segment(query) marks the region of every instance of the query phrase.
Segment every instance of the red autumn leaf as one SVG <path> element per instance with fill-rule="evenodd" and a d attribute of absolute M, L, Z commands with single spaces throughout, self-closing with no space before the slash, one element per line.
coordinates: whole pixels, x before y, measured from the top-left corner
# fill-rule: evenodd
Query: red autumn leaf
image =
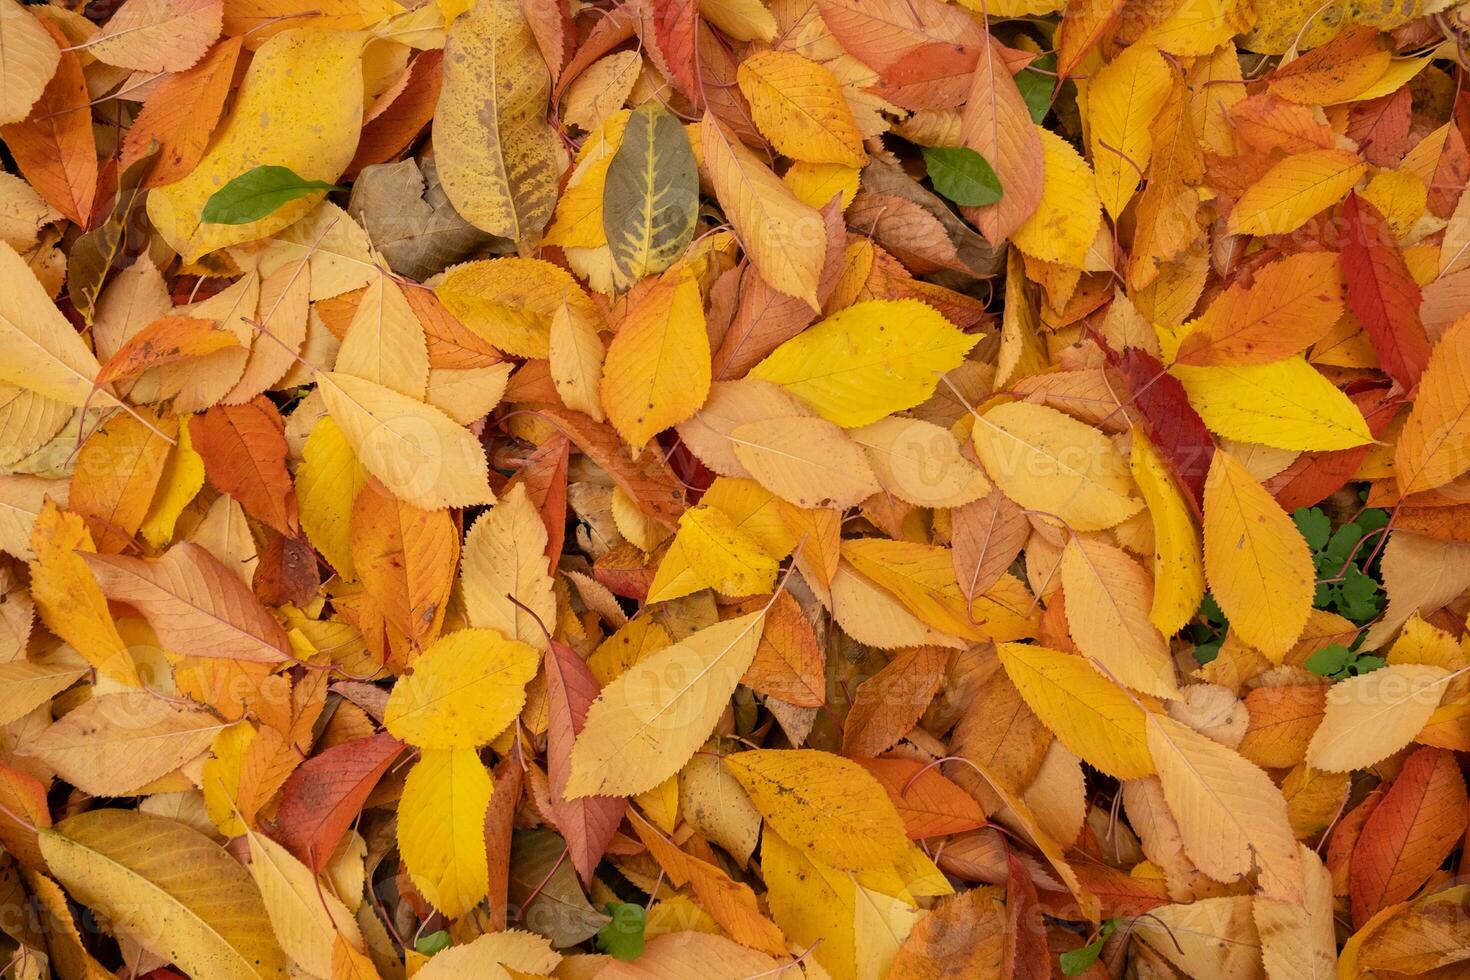
<path fill-rule="evenodd" d="M 1382 369 L 1407 392 L 1413 392 L 1429 360 L 1430 346 L 1420 315 L 1421 294 L 1385 220 L 1372 204 L 1351 192 L 1343 206 L 1344 239 L 1341 257 L 1349 307 L 1363 326 L 1378 355 Z"/>
<path fill-rule="evenodd" d="M 207 477 L 211 483 L 238 500 L 248 513 L 285 535 L 294 536 L 299 532 L 295 492 L 285 462 L 287 451 L 283 420 L 272 402 L 262 395 L 245 404 L 217 406 L 190 420 L 190 433 L 194 447 L 203 459 Z"/>
<path fill-rule="evenodd" d="M 370 793 L 405 747 L 387 732 L 344 743 L 329 748 L 304 762 L 288 779 L 283 789 L 272 835 L 306 864 L 318 872 L 325 867 L 342 838 L 357 818 Z"/>

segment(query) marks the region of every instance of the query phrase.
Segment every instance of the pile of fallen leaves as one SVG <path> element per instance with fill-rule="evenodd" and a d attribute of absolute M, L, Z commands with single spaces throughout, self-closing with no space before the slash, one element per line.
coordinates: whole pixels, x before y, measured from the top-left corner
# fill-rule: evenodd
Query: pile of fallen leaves
<path fill-rule="evenodd" d="M 1461 752 L 1470 752 L 1470 11 L 1446 0 L 131 0 L 0 2 L 0 961 L 4 978 L 755 980 L 1462 978 L 1470 974 L 1469 808 Z"/>

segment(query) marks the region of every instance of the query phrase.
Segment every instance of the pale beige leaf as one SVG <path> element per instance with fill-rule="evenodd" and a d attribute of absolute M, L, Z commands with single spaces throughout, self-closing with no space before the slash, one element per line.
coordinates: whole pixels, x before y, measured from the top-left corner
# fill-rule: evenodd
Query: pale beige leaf
<path fill-rule="evenodd" d="M 1200 871 L 1225 884 L 1256 873 L 1263 894 L 1289 901 L 1300 901 L 1303 895 L 1302 874 L 1296 841 L 1288 820 L 1286 800 L 1267 774 L 1232 750 L 1167 717 L 1149 713 L 1146 735 L 1167 803 L 1181 831 L 1185 852 Z"/>
<path fill-rule="evenodd" d="M 7 352 L 0 360 L 0 380 L 74 406 L 84 405 L 90 395 L 99 367 L 97 360 L 81 337 L 56 307 L 28 264 L 7 244 L 0 242 L 0 281 L 6 285 L 0 292 L 0 346 Z"/>
<path fill-rule="evenodd" d="M 728 434 L 736 458 L 752 476 L 768 490 L 790 503 L 806 508 L 825 507 L 847 508 L 854 506 L 880 488 L 862 450 L 845 431 L 826 419 L 811 417 L 775 417 L 739 425 Z"/>
<path fill-rule="evenodd" d="M 765 618 L 764 609 L 699 630 L 684 640 L 646 656 L 604 688 L 590 708 L 574 746 L 566 795 L 570 799 L 594 795 L 633 795 L 653 788 L 678 771 L 706 740 L 756 653 Z"/>
<path fill-rule="evenodd" d="M 0 0 L 0 125 L 18 122 L 25 118 L 56 70 L 60 60 L 60 51 L 54 39 L 26 8 L 14 0 Z"/>
<path fill-rule="evenodd" d="M 85 792 L 100 796 L 124 796 L 173 771 L 205 751 L 225 724 L 205 710 L 183 707 L 142 692 L 127 692 L 94 697 L 53 723 L 40 737 L 26 746 L 26 753 L 43 760 L 67 781 Z"/>
<path fill-rule="evenodd" d="M 1325 713 L 1308 746 L 1307 763 L 1313 768 L 1335 773 L 1368 768 L 1406 746 L 1427 722 L 1441 698 L 1450 675 L 1442 666 L 1403 663 L 1390 665 L 1334 684 L 1328 692 Z"/>
<path fill-rule="evenodd" d="M 223 19 L 223 0 L 127 0 L 111 17 L 96 36 L 87 43 L 86 50 L 103 63 L 145 72 L 180 72 L 193 66 L 205 54 L 212 42 L 220 36 Z"/>
<path fill-rule="evenodd" d="M 1258 895 L 1253 902 L 1253 918 L 1259 936 L 1266 974 L 1272 980 L 1328 980 L 1336 975 L 1337 947 L 1334 919 L 1334 899 L 1331 875 L 1315 851 L 1303 844 L 1299 849 L 1304 878 L 1305 899 L 1299 904 Z"/>
<path fill-rule="evenodd" d="M 556 619 L 556 602 L 546 556 L 547 535 L 544 523 L 528 495 L 524 483 L 517 483 L 490 511 L 478 518 L 466 537 L 463 551 L 461 584 L 467 615 L 471 626 L 499 630 L 506 638 L 518 640 L 540 650 L 547 648 L 545 630 L 553 629 Z M 506 595 L 514 596 L 526 609 L 510 601 Z"/>
<path fill-rule="evenodd" d="M 1123 685 L 1159 697 L 1176 697 L 1180 694 L 1168 642 L 1149 619 L 1154 585 L 1148 573 L 1123 550 L 1107 544 L 1078 537 L 1069 542 L 1063 554 L 1060 567 L 1068 622 L 1073 640 L 1084 655 L 1097 661 Z"/>
<path fill-rule="evenodd" d="M 334 372 L 318 372 L 314 376 L 328 409 L 362 466 L 399 498 L 425 511 L 493 502 L 484 449 L 478 440 L 441 411 L 382 386 L 351 375 Z"/>

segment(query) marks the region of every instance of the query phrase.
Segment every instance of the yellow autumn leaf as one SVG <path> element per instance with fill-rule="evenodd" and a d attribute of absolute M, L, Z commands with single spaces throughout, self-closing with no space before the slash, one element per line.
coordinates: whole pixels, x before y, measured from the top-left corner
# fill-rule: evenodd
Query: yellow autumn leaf
<path fill-rule="evenodd" d="M 1339 149 L 1324 149 L 1289 155 L 1271 168 L 1241 196 L 1229 214 L 1228 227 L 1231 234 L 1274 235 L 1287 234 L 1299 228 L 1314 216 L 1339 201 L 1367 170 L 1366 164 L 1353 152 Z"/>
<path fill-rule="evenodd" d="M 140 536 L 153 548 L 160 549 L 172 540 L 176 523 L 184 510 L 203 487 L 205 472 L 202 458 L 192 447 L 189 425 L 181 419 L 177 432 L 177 442 L 171 449 L 155 493 L 139 531 Z"/>
<path fill-rule="evenodd" d="M 228 837 L 244 836 L 248 829 L 238 810 L 241 775 L 246 754 L 257 735 L 257 729 L 249 720 L 220 730 L 210 747 L 209 756 L 201 766 L 200 785 L 206 814 L 220 833 Z"/>
<path fill-rule="evenodd" d="M 739 64 L 737 82 L 748 102 L 756 125 L 781 153 L 799 161 L 861 167 L 866 161 L 861 135 L 839 85 L 828 69 L 791 51 L 769 50 L 750 55 Z"/>
<path fill-rule="evenodd" d="M 1150 620 L 1163 636 L 1172 636 L 1194 617 L 1205 592 L 1205 578 L 1200 536 L 1187 501 L 1162 458 L 1143 433 L 1135 429 L 1132 434 L 1130 469 L 1150 515 L 1154 541 L 1153 572 L 1153 595 L 1149 615 Z"/>
<path fill-rule="evenodd" d="M 397 283 L 380 272 L 363 293 L 336 357 L 333 371 L 345 373 L 382 385 L 410 398 L 424 401 L 429 375 L 429 361 L 424 330 Z"/>
<path fill-rule="evenodd" d="M 748 376 L 776 383 L 803 400 L 824 417 L 847 428 L 871 424 L 888 415 L 914 407 L 933 395 L 940 376 L 958 366 L 980 337 L 963 333 L 934 308 L 918 301 L 905 299 L 863 301 L 828 317 L 784 343 L 751 370 Z"/>
<path fill-rule="evenodd" d="M 1154 766 L 1147 747 L 1145 711 L 1136 700 L 1104 677 L 1081 657 L 1027 644 L 1003 643 L 997 645 L 1000 661 L 1010 679 L 1033 712 L 1069 749 L 1100 771 L 1120 779 L 1134 779 L 1153 774 Z"/>
<path fill-rule="evenodd" d="M 534 252 L 554 208 L 562 165 L 556 135 L 546 118 L 551 91 L 551 76 L 518 0 L 479 0 L 449 27 L 445 45 L 443 81 L 433 121 L 432 140 L 441 184 L 455 210 L 478 229 L 516 241 L 523 256 Z"/>
<path fill-rule="evenodd" d="M 600 320 L 597 309 L 575 278 L 565 270 L 542 259 L 509 257 L 467 262 L 449 268 L 433 289 L 447 310 L 472 331 L 498 349 L 523 357 L 542 358 L 548 356 L 552 316 L 561 308 L 585 327 L 596 330 Z"/>
<path fill-rule="evenodd" d="M 412 673 L 397 680 L 387 702 L 382 723 L 394 737 L 423 749 L 474 748 L 490 742 L 508 726 L 525 704 L 525 686 L 537 672 L 539 652 L 492 629 L 465 629 L 440 638 L 414 660 Z"/>
<path fill-rule="evenodd" d="M 601 392 L 604 363 L 607 350 L 594 322 L 574 314 L 570 303 L 564 302 L 553 311 L 550 323 L 548 346 L 549 368 L 559 396 L 568 408 L 583 412 L 596 421 L 603 421 L 605 416 L 601 400 Z"/>
<path fill-rule="evenodd" d="M 1344 394 L 1300 355 L 1265 364 L 1200 367 L 1176 364 L 1169 369 L 1184 387 L 1189 401 L 1209 429 L 1219 435 L 1244 442 L 1253 442 L 1282 449 L 1325 451 L 1350 448 L 1373 441 L 1361 412 Z"/>
<path fill-rule="evenodd" d="M 324 192 L 315 192 L 286 203 L 259 220 L 242 224 L 203 224 L 201 215 L 206 202 L 222 185 L 260 165 L 286 166 L 302 179 L 334 183 L 354 157 L 364 104 L 362 55 L 367 34 L 295 27 L 272 36 L 255 53 L 229 115 L 222 121 L 200 163 L 186 177 L 148 193 L 147 213 L 163 239 L 189 263 L 209 252 L 231 245 L 266 238 L 308 215 L 321 201 Z"/>
<path fill-rule="evenodd" d="M 630 110 L 622 110 L 609 116 L 583 143 L 578 151 L 572 173 L 557 204 L 551 224 L 544 235 L 543 242 L 569 248 L 594 249 L 608 245 L 603 224 L 603 203 L 608 170 L 619 147 L 631 115 Z"/>
<path fill-rule="evenodd" d="M 0 280 L 7 284 L 0 296 L 0 341 L 8 352 L 0 362 L 0 381 L 67 405 L 81 406 L 93 395 L 93 386 L 100 367 L 96 357 L 82 338 L 57 308 L 25 260 L 6 241 L 0 241 Z"/>
<path fill-rule="evenodd" d="M 755 655 L 765 619 L 765 609 L 699 630 L 681 641 L 644 656 L 609 684 L 591 705 L 571 755 L 571 772 L 564 795 L 569 799 L 595 795 L 634 795 L 653 788 L 678 771 L 706 740 Z"/>
<path fill-rule="evenodd" d="M 488 875 L 485 839 L 485 819 L 493 791 L 493 781 L 474 748 L 424 750 L 406 777 L 398 810 L 397 841 L 402 858 L 414 885 L 428 902 L 447 916 L 455 919 L 473 908 L 488 892 Z"/>
<path fill-rule="evenodd" d="M 1101 200 L 1093 171 L 1071 143 L 1050 130 L 1039 129 L 1044 158 L 1044 179 L 1041 200 L 1038 206 L 1012 236 L 1012 240 L 1019 250 L 1032 258 L 1077 268 L 1083 266 L 1101 225 Z"/>
<path fill-rule="evenodd" d="M 1408 494 L 1443 486 L 1470 468 L 1470 319 L 1461 318 L 1449 327 L 1433 349 L 1407 420 L 1400 433 L 1394 452 L 1394 475 L 1401 493 Z"/>
<path fill-rule="evenodd" d="M 782 293 L 804 300 L 814 310 L 821 308 L 817 289 L 827 247 L 826 227 L 819 210 L 801 201 L 751 150 L 723 129 L 713 114 L 708 113 L 702 118 L 697 148 L 700 163 L 730 224 L 734 227 L 749 258 L 767 284 Z"/>
<path fill-rule="evenodd" d="M 360 465 L 398 498 L 426 511 L 485 503 L 495 499 L 488 482 L 488 464 L 480 441 L 438 409 L 352 375 L 319 371 L 314 376 L 328 410 Z"/>
<path fill-rule="evenodd" d="M 855 980 L 857 972 L 855 921 L 856 882 L 852 876 L 817 860 L 783 839 L 779 831 L 767 827 L 762 835 L 761 863 L 772 917 L 790 941 L 804 949 L 811 948 L 816 962 L 836 980 Z"/>
<path fill-rule="evenodd" d="M 284 950 L 295 963 L 314 976 L 332 977 L 333 943 L 339 938 L 356 948 L 363 947 L 363 938 L 355 919 L 340 899 L 318 881 L 312 871 L 280 844 L 262 834 L 246 829 L 251 858 L 249 870 L 259 891 L 276 936 Z"/>
<path fill-rule="evenodd" d="M 30 564 L 31 596 L 42 623 L 71 646 L 104 677 L 127 687 L 140 687 L 137 667 L 126 643 L 120 635 L 106 599 L 81 553 L 95 553 L 96 549 L 89 531 L 80 516 L 60 510 L 49 497 L 37 516 L 29 543 L 36 557 Z"/>
<path fill-rule="evenodd" d="M 784 515 L 787 510 L 775 495 L 753 480 L 731 477 L 718 477 L 710 485 L 699 503 L 723 513 L 737 527 L 754 538 L 771 558 L 779 561 L 791 553 L 799 538 L 785 520 Z"/>
<path fill-rule="evenodd" d="M 1137 513 L 1144 504 L 1136 497 L 1127 462 L 1103 433 L 1053 408 L 1022 402 L 997 405 L 975 419 L 972 435 L 975 451 L 989 476 L 1007 497 L 1027 508 L 1054 515 L 1080 532 L 1110 528 Z"/>
<path fill-rule="evenodd" d="M 1159 697 L 1179 697 L 1179 691 L 1168 641 L 1149 620 L 1153 587 L 1149 574 L 1121 549 L 1102 542 L 1076 537 L 1067 544 L 1060 563 L 1060 574 L 1065 596 L 1067 619 L 1073 641 L 1084 655 L 1099 662 L 1122 685 Z"/>
<path fill-rule="evenodd" d="M 647 602 L 665 601 L 704 588 L 710 588 L 723 595 L 737 597 L 769 593 L 774 586 L 778 565 L 756 538 L 739 527 L 722 511 L 703 504 L 686 511 L 680 518 L 680 527 L 649 588 Z"/>
<path fill-rule="evenodd" d="M 0 84 L 0 125 L 19 122 L 24 119 L 55 73 L 61 56 L 56 41 L 34 16 L 15 0 L 0 0 L 0 34 L 5 38 L 6 70 Z"/>
<path fill-rule="evenodd" d="M 40 846 L 50 871 L 75 900 L 107 917 L 110 930 L 195 976 L 234 980 L 258 980 L 288 976 L 287 957 L 278 945 L 260 895 L 245 868 L 205 835 L 175 820 L 122 809 L 106 808 L 75 815 L 39 832 Z"/>
<path fill-rule="evenodd" d="M 1173 85 L 1174 78 L 1169 66 L 1157 49 L 1146 43 L 1138 42 L 1126 48 L 1113 60 L 1099 70 L 1087 88 L 1087 114 L 1089 126 L 1089 142 L 1099 197 L 1107 211 L 1116 219 L 1132 197 L 1142 176 L 1147 170 L 1153 144 L 1151 128 Z"/>
<path fill-rule="evenodd" d="M 828 163 L 809 163 L 798 160 L 782 175 L 783 181 L 790 187 L 797 198 L 807 205 L 820 209 L 835 197 L 840 198 L 840 205 L 844 210 L 851 204 L 859 190 L 861 171 L 858 167 Z"/>
<path fill-rule="evenodd" d="M 841 547 L 841 557 L 866 578 L 894 596 L 910 612 L 928 626 L 950 636 L 971 640 L 1014 640 L 1034 633 L 1034 601 L 1013 576 L 1003 576 L 989 591 L 971 601 L 966 598 L 958 582 L 950 550 L 939 546 L 872 537 L 843 540 Z"/>
<path fill-rule="evenodd" d="M 601 380 L 601 402 L 611 422 L 634 451 L 640 450 L 657 433 L 690 417 L 699 409 L 710 391 L 711 359 L 703 302 L 697 278 L 687 269 L 676 270 L 635 290 L 628 300 L 628 308 L 608 349 Z"/>
<path fill-rule="evenodd" d="M 1311 611 L 1315 587 L 1315 571 L 1309 547 L 1291 518 L 1236 458 L 1222 450 L 1215 451 L 1204 490 L 1204 564 L 1211 592 L 1240 638 L 1278 663 L 1301 635 Z"/>
<path fill-rule="evenodd" d="M 314 426 L 303 447 L 301 463 L 297 466 L 295 485 L 301 525 L 311 543 L 339 575 L 350 581 L 357 577 L 350 546 L 350 524 L 354 501 L 369 477 L 359 464 L 341 429 L 330 416 L 324 416 Z"/>
<path fill-rule="evenodd" d="M 1425 725 L 1439 703 L 1451 675 L 1445 668 L 1428 664 L 1395 663 L 1336 683 L 1328 691 L 1325 712 L 1308 745 L 1306 761 L 1312 768 L 1330 772 L 1344 772 L 1370 768 L 1408 745 Z"/>
<path fill-rule="evenodd" d="M 878 870 L 904 860 L 908 844 L 901 820 L 884 788 L 867 770 L 851 760 L 826 752 L 808 749 L 758 749 L 729 755 L 722 761 L 744 788 L 765 820 L 782 838 L 809 856 L 833 867 L 853 871 Z"/>

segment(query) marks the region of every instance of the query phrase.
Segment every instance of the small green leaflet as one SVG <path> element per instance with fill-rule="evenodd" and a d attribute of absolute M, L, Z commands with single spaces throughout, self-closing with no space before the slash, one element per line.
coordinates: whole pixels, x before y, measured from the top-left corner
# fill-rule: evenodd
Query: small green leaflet
<path fill-rule="evenodd" d="M 232 179 L 209 198 L 202 211 L 201 220 L 205 223 L 236 225 L 249 223 L 265 217 L 286 203 L 319 191 L 345 190 L 345 187 L 321 181 L 309 181 L 302 178 L 287 167 L 262 164 Z"/>
<path fill-rule="evenodd" d="M 643 906 L 631 903 L 608 902 L 605 909 L 611 920 L 598 931 L 596 938 L 597 949 L 625 962 L 635 960 L 643 954 L 645 941 L 646 912 Z"/>
<path fill-rule="evenodd" d="M 1115 931 L 1120 920 L 1110 919 L 1105 921 L 1094 939 L 1086 945 L 1075 950 L 1061 953 L 1059 957 L 1059 964 L 1063 974 L 1070 977 L 1080 975 L 1096 962 L 1106 941 Z"/>
<path fill-rule="evenodd" d="M 453 943 L 450 933 L 444 929 L 427 934 L 417 939 L 414 945 L 416 951 L 427 956 L 431 956 L 449 947 Z"/>
<path fill-rule="evenodd" d="M 997 176 L 983 156 L 971 149 L 964 147 L 924 147 L 922 150 L 929 176 L 937 192 L 954 203 L 963 206 L 982 206 L 996 203 L 1002 197 L 1002 189 Z"/>
<path fill-rule="evenodd" d="M 1015 82 L 1027 106 L 1033 122 L 1039 125 L 1050 110 L 1053 99 L 1053 92 L 1057 85 L 1056 70 L 1056 56 L 1051 53 L 1035 60 L 1032 64 L 1015 75 Z"/>

